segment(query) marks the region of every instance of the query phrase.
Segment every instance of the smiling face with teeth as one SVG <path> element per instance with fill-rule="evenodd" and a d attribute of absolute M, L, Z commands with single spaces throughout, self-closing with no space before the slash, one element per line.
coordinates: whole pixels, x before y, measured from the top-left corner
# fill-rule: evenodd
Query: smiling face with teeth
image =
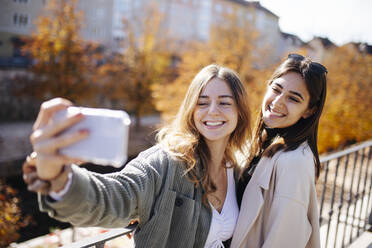
<path fill-rule="evenodd" d="M 294 125 L 301 118 L 308 118 L 313 112 L 308 108 L 309 104 L 310 96 L 304 80 L 300 74 L 295 72 L 289 72 L 272 81 L 268 88 L 264 98 L 262 106 L 263 120 L 266 126 L 270 128 L 285 128 Z"/>
<path fill-rule="evenodd" d="M 208 145 L 214 142 L 223 142 L 227 144 L 231 133 L 235 130 L 238 120 L 238 112 L 235 100 L 231 90 L 226 82 L 218 77 L 213 77 L 207 84 L 202 91 L 197 102 L 193 115 L 194 122 L 197 129 L 204 138 Z"/>

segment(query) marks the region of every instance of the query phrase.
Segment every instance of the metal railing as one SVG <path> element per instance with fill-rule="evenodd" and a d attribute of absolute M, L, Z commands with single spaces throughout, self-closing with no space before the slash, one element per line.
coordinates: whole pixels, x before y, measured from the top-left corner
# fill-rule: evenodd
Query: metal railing
<path fill-rule="evenodd" d="M 371 159 L 372 147 L 372 140 L 370 140 L 342 151 L 321 157 L 320 160 L 323 169 L 317 183 L 317 189 L 320 206 L 321 242 L 322 247 L 344 247 L 350 244 L 365 231 L 369 228 L 368 223 L 368 219 L 371 212 L 372 197 L 372 163 Z M 105 233 L 92 238 L 87 238 L 65 246 L 71 248 L 81 248 L 90 247 L 103 248 L 106 241 L 131 233 L 135 229 L 136 225 L 132 225 L 125 228 L 111 230 Z"/>
<path fill-rule="evenodd" d="M 317 185 L 318 198 L 320 203 L 321 246 L 325 248 L 330 247 L 345 247 L 349 245 L 365 231 L 369 228 L 368 219 L 371 212 L 372 180 L 372 163 L 371 159 L 372 147 L 372 140 L 351 147 L 340 152 L 320 157 L 320 159 L 323 169 L 318 180 Z"/>
<path fill-rule="evenodd" d="M 110 230 L 105 233 L 98 235 L 94 237 L 85 238 L 73 243 L 65 245 L 61 248 L 87 248 L 91 247 L 100 248 L 104 248 L 107 241 L 129 234 L 134 231 L 137 225 L 138 224 L 133 224 L 124 228 L 120 228 L 112 229 Z"/>

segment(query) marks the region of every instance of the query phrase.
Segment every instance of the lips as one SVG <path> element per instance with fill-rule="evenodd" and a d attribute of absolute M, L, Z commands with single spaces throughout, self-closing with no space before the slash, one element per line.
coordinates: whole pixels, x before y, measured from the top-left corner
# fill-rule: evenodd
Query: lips
<path fill-rule="evenodd" d="M 269 111 L 271 115 L 273 115 L 277 117 L 281 117 L 285 116 L 285 114 L 280 112 L 280 111 L 277 110 L 272 108 L 271 106 L 268 106 L 268 111 Z"/>

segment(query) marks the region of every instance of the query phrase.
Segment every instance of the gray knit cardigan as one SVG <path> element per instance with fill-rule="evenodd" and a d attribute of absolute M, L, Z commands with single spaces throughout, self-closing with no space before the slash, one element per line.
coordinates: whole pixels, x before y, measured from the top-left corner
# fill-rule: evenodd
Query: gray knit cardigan
<path fill-rule="evenodd" d="M 202 187 L 196 187 L 184 175 L 184 163 L 172 157 L 159 146 L 155 146 L 137 155 L 138 157 L 129 162 L 122 171 L 105 175 L 90 172 L 77 166 L 72 167 L 73 174 L 71 187 L 62 200 L 56 202 L 45 196 L 39 195 L 39 206 L 41 211 L 47 212 L 52 217 L 61 221 L 69 222 L 77 226 L 126 227 L 131 219 L 139 219 L 139 223 L 134 236 L 135 247 L 204 247 L 209 230 L 212 215 L 211 210 L 202 204 Z"/>

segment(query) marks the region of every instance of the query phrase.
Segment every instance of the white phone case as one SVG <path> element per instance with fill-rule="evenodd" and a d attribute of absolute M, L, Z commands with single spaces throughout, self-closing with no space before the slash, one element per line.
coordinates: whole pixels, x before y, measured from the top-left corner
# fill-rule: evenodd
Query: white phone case
<path fill-rule="evenodd" d="M 124 111 L 105 109 L 78 107 L 68 107 L 67 110 L 63 110 L 56 113 L 52 121 L 58 121 L 76 112 L 80 112 L 84 115 L 84 119 L 75 125 L 65 131 L 66 132 L 75 132 L 82 129 L 86 129 L 89 130 L 89 136 L 85 139 L 70 146 L 64 148 L 59 151 L 62 154 L 70 157 L 82 159 L 87 162 L 91 162 L 98 165 L 110 165 L 115 167 L 119 167 L 123 166 L 127 159 L 129 129 L 131 121 L 129 115 Z"/>

